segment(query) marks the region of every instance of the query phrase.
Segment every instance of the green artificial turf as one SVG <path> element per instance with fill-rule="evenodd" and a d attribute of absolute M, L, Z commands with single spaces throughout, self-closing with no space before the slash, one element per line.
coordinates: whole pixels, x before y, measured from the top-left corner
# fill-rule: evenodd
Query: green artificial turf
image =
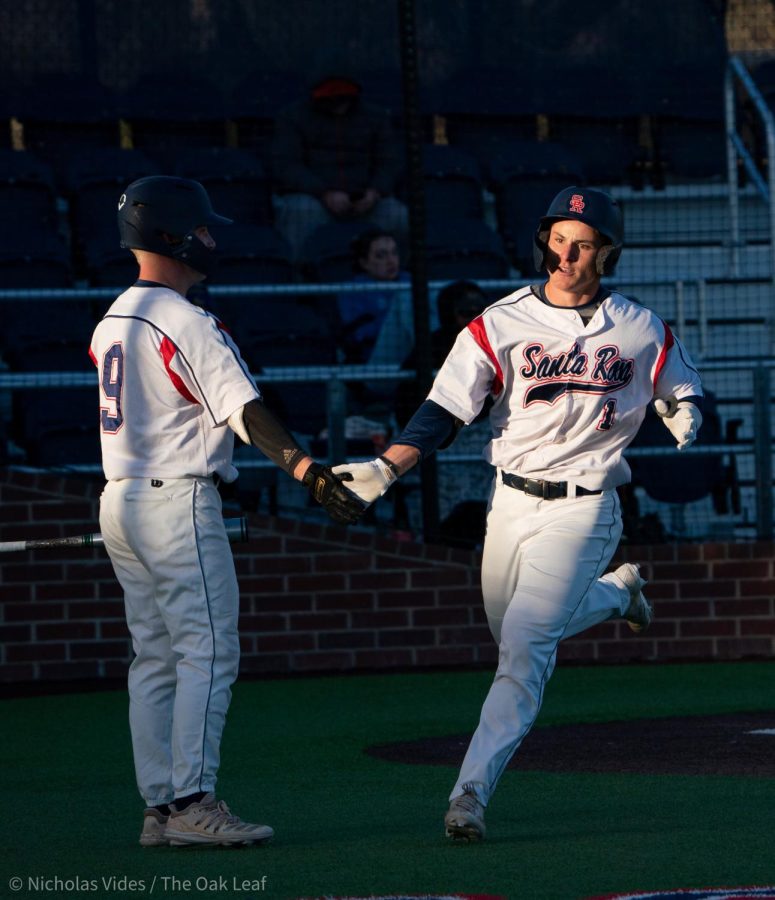
<path fill-rule="evenodd" d="M 0 897 L 142 896 L 216 898 L 287 898 L 430 892 L 494 894 L 513 899 L 567 900 L 629 890 L 738 884 L 775 884 L 775 779 L 635 775 L 559 774 L 507 770 L 487 811 L 488 841 L 479 845 L 449 845 L 443 838 L 442 819 L 456 774 L 455 767 L 402 765 L 376 759 L 362 752 L 368 744 L 472 732 L 491 677 L 486 671 L 238 682 L 223 743 L 219 793 L 243 817 L 272 824 L 277 838 L 266 847 L 234 849 L 142 849 L 137 843 L 143 807 L 134 787 L 124 691 L 4 700 L 1 759 L 4 776 Z M 560 667 L 547 690 L 538 725 L 775 709 L 775 662 L 616 667 Z M 9 888 L 13 876 L 23 879 L 21 892 Z"/>

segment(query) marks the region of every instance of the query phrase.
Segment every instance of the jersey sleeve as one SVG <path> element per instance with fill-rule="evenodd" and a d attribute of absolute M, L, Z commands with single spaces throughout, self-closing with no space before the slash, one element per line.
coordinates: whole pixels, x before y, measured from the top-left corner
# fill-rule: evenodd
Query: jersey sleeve
<path fill-rule="evenodd" d="M 191 402 L 201 404 L 215 425 L 224 424 L 232 413 L 253 399 L 260 399 L 261 395 L 235 343 L 214 317 L 204 314 L 182 331 L 177 342 L 163 337 L 160 349 L 167 373 L 178 392 Z"/>
<path fill-rule="evenodd" d="M 673 395 L 678 400 L 692 396 L 699 397 L 704 396 L 699 373 L 688 352 L 666 323 L 662 323 L 664 327 L 664 342 L 657 360 L 654 373 L 654 398 L 665 399 Z"/>
<path fill-rule="evenodd" d="M 428 397 L 466 424 L 470 424 L 478 415 L 490 393 L 498 394 L 503 389 L 503 378 L 499 363 L 490 343 L 483 318 L 479 316 L 459 334 L 449 354 L 437 374 Z"/>

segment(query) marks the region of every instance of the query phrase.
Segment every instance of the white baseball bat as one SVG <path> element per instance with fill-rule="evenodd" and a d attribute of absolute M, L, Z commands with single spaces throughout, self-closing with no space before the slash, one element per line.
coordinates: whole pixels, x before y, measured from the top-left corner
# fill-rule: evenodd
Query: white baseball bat
<path fill-rule="evenodd" d="M 0 553 L 12 552 L 55 547 L 85 547 L 104 546 L 104 541 L 100 532 L 75 536 L 46 539 L 37 539 L 21 541 L 0 542 Z M 235 543 L 248 541 L 248 526 L 246 517 L 224 518 L 224 523 L 229 541 Z"/>

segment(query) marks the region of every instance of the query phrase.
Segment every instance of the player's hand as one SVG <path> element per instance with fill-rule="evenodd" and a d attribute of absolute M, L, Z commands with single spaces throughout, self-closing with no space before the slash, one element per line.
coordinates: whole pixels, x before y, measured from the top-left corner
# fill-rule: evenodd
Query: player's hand
<path fill-rule="evenodd" d="M 330 467 L 321 465 L 317 463 L 311 463 L 302 479 L 302 484 L 335 522 L 342 524 L 354 524 L 368 508 L 355 495 L 344 487 L 343 482 L 349 480 L 347 475 L 336 475 Z"/>
<path fill-rule="evenodd" d="M 333 472 L 342 477 L 349 476 L 346 489 L 356 495 L 360 500 L 369 505 L 384 494 L 397 479 L 398 475 L 385 460 L 378 458 L 365 462 L 344 464 L 333 467 Z"/>
<path fill-rule="evenodd" d="M 666 400 L 656 399 L 653 406 L 665 425 L 677 441 L 677 449 L 682 450 L 691 445 L 696 439 L 697 433 L 702 423 L 702 416 L 697 406 L 689 401 L 676 401 L 676 397 L 670 396 Z"/>

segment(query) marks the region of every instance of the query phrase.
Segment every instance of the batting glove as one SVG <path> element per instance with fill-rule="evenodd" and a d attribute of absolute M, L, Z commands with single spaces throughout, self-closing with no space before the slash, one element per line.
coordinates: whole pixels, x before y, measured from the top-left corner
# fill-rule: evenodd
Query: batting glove
<path fill-rule="evenodd" d="M 312 496 L 326 511 L 332 520 L 340 524 L 347 525 L 355 523 L 367 508 L 360 500 L 344 487 L 342 482 L 350 479 L 345 475 L 337 476 L 330 467 L 312 462 L 303 476 L 302 483 Z"/>
<path fill-rule="evenodd" d="M 346 482 L 346 489 L 356 495 L 360 500 L 369 505 L 386 493 L 389 488 L 398 478 L 396 466 L 381 457 L 367 462 L 345 464 L 333 467 L 332 472 L 341 477 L 349 474 L 352 478 Z"/>
<path fill-rule="evenodd" d="M 665 425 L 677 441 L 677 449 L 682 450 L 691 445 L 696 439 L 697 433 L 702 423 L 702 416 L 697 406 L 689 401 L 676 401 L 676 397 L 670 396 L 666 400 L 656 399 L 653 406 Z"/>

